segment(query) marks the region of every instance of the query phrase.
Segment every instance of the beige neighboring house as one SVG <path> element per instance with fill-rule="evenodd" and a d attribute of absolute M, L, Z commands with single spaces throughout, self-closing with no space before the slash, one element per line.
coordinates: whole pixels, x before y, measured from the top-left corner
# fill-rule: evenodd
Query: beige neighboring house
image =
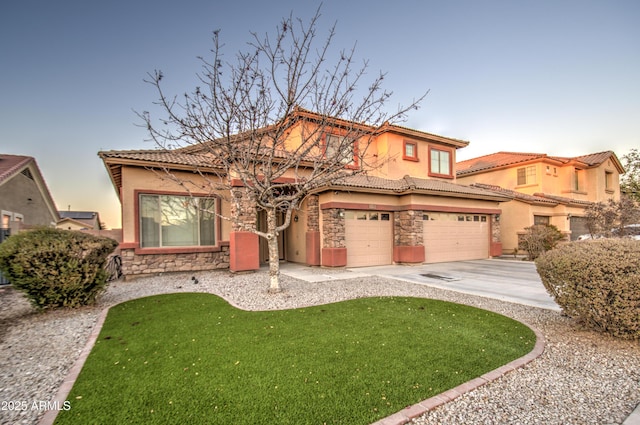
<path fill-rule="evenodd" d="M 585 218 L 585 209 L 594 202 L 606 202 L 610 199 L 620 200 L 619 176 L 625 171 L 614 152 L 606 151 L 574 157 L 561 157 L 535 153 L 500 152 L 459 162 L 457 166 L 457 182 L 488 190 L 510 197 L 512 201 L 501 205 L 503 212 L 500 217 L 501 239 L 504 253 L 511 253 L 517 248 L 526 228 L 535 224 L 553 224 L 571 240 L 576 240 L 579 235 L 588 233 Z"/>
<path fill-rule="evenodd" d="M 413 264 L 487 258 L 501 253 L 499 216 L 503 213 L 500 204 L 509 200 L 510 196 L 481 188 L 462 185 L 456 180 L 456 151 L 467 146 L 468 142 L 395 125 L 386 124 L 375 131 L 373 143 L 367 152 L 378 158 L 390 158 L 382 167 L 369 170 L 368 175 L 346 177 L 307 196 L 292 217 L 291 225 L 279 236 L 281 260 L 314 266 L 337 267 L 352 267 L 401 263 Z M 264 242 L 254 234 L 235 227 L 228 221 L 221 219 L 219 215 L 230 215 L 229 195 L 208 192 L 206 178 L 214 172 L 214 165 L 202 145 L 170 150 L 99 151 L 122 205 L 122 263 L 124 275 L 223 268 L 239 271 L 258 269 L 268 258 Z M 291 128 L 290 141 L 294 147 L 301 133 L 316 125 L 321 117 L 309 111 L 296 110 L 296 128 Z M 332 149 L 331 142 L 341 138 L 337 125 L 323 134 L 324 149 Z M 265 214 L 251 213 L 242 219 L 259 229 L 265 225 Z M 173 178 L 167 178 L 167 169 L 173 176 L 190 183 L 189 192 Z"/>
<path fill-rule="evenodd" d="M 35 159 L 29 156 L 0 154 L 0 212 L 1 220 L 0 227 L 12 233 L 16 233 L 22 229 L 38 226 L 46 226 L 55 227 L 59 218 L 57 209 Z"/>
<path fill-rule="evenodd" d="M 57 224 L 56 227 L 60 229 L 71 230 L 102 230 L 102 225 L 100 221 L 99 213 L 90 211 L 59 211 L 60 219 Z"/>

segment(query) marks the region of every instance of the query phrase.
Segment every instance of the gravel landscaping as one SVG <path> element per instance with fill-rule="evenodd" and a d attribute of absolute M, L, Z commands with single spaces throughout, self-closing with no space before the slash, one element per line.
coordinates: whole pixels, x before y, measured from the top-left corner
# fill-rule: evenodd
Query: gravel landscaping
<path fill-rule="evenodd" d="M 377 277 L 358 278 L 311 283 L 282 275 L 283 293 L 267 294 L 268 278 L 266 272 L 232 275 L 226 271 L 195 273 L 198 283 L 194 283 L 193 274 L 176 274 L 112 282 L 96 306 L 72 311 L 57 311 L 41 314 L 35 313 L 21 294 L 9 287 L 0 288 L 0 382 L 0 424 L 34 424 L 44 413 L 39 402 L 47 402 L 53 398 L 67 373 L 84 347 L 101 310 L 130 299 L 168 292 L 207 292 L 219 295 L 237 307 L 252 310 L 286 309 L 332 302 L 360 297 L 398 295 L 433 298 L 471 305 L 500 313 L 524 322 L 540 331 L 547 338 L 545 352 L 537 359 L 521 368 L 458 398 L 414 420 L 416 424 L 621 424 L 640 401 L 640 343 L 618 340 L 582 329 L 571 320 L 557 312 Z M 331 270 L 319 269 L 319 273 L 330 274 Z"/>

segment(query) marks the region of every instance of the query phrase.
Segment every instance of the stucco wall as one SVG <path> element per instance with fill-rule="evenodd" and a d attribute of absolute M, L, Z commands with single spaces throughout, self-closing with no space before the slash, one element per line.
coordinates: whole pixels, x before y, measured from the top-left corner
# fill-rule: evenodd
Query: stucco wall
<path fill-rule="evenodd" d="M 58 218 L 53 215 L 38 186 L 35 181 L 20 173 L 18 173 L 0 186 L 0 210 L 22 214 L 24 218 L 24 224 L 30 226 L 37 225 L 46 226 L 55 225 Z"/>

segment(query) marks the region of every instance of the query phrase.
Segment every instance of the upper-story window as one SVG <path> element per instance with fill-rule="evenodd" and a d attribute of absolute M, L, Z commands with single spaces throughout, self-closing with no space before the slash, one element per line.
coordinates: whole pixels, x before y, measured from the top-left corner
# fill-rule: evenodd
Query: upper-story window
<path fill-rule="evenodd" d="M 580 170 L 576 168 L 575 170 L 574 168 L 573 185 L 573 190 L 578 191 L 581 189 L 580 176 L 581 175 Z"/>
<path fill-rule="evenodd" d="M 613 182 L 613 173 L 609 171 L 605 171 L 605 190 L 609 191 L 613 191 L 615 190 Z"/>
<path fill-rule="evenodd" d="M 343 164 L 354 166 L 356 165 L 355 146 L 353 139 L 347 137 L 331 134 L 326 134 L 325 139 L 325 149 L 324 153 L 326 158 L 334 159 Z"/>
<path fill-rule="evenodd" d="M 418 161 L 418 147 L 416 142 L 407 141 L 403 141 L 403 159 L 406 160 L 414 161 Z"/>
<path fill-rule="evenodd" d="M 140 194 L 139 199 L 140 233 L 141 248 L 159 247 L 212 246 L 216 245 L 216 210 L 217 204 L 215 198 L 194 198 L 186 196 Z"/>
<path fill-rule="evenodd" d="M 437 175 L 449 177 L 452 177 L 452 155 L 450 151 L 434 148 L 430 148 L 429 152 L 430 160 L 430 166 L 429 175 Z"/>
<path fill-rule="evenodd" d="M 534 184 L 536 183 L 536 166 L 526 166 L 528 167 L 517 168 L 517 186 L 523 185 Z"/>

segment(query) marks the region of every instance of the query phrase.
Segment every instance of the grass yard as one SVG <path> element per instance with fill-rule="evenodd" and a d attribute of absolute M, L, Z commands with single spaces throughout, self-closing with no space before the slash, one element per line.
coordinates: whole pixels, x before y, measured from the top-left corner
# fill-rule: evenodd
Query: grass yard
<path fill-rule="evenodd" d="M 68 398 L 72 409 L 60 412 L 56 424 L 363 424 L 368 424 L 496 368 L 531 351 L 535 343 L 535 334 L 527 327 L 509 318 L 480 309 L 441 301 L 416 298 L 368 298 L 292 310 L 253 312 L 238 310 L 216 295 L 187 293 L 155 296 L 130 301 L 111 308 L 97 342 Z"/>

